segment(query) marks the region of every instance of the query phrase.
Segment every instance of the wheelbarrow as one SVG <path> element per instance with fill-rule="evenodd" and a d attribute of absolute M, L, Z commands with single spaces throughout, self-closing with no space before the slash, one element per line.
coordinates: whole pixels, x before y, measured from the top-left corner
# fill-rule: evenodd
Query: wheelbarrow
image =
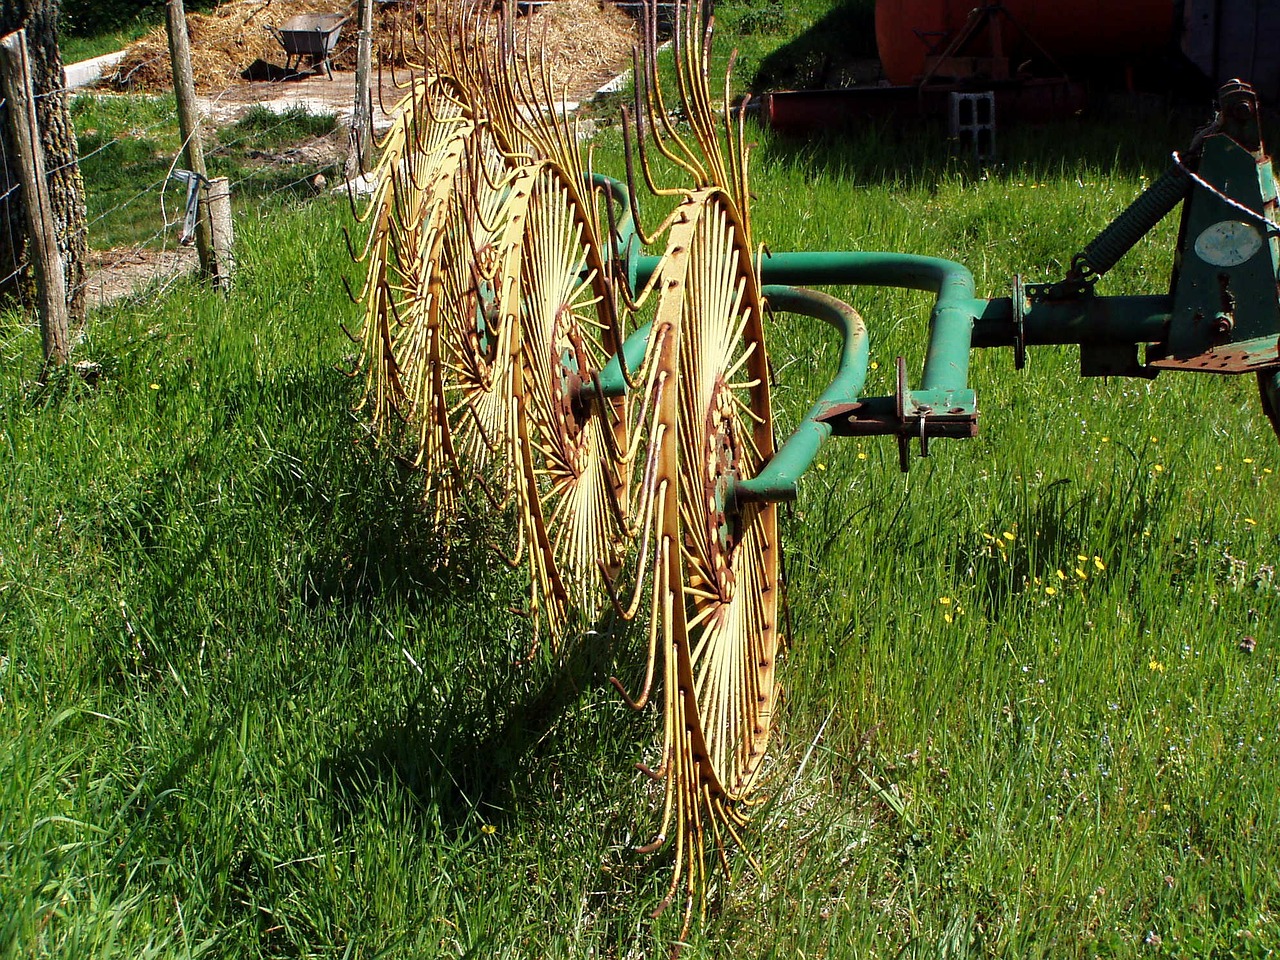
<path fill-rule="evenodd" d="M 315 72 L 322 66 L 327 76 L 332 79 L 330 56 L 340 35 L 342 27 L 349 18 L 341 14 L 307 14 L 291 17 L 278 27 L 267 25 L 266 29 L 274 35 L 286 54 L 286 71 L 298 70 L 304 58 L 310 58 Z"/>

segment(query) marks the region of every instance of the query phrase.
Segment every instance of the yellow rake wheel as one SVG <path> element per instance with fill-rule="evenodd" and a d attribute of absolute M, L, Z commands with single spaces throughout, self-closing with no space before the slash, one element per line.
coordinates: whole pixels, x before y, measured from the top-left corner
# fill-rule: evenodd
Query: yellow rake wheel
<path fill-rule="evenodd" d="M 435 466 L 443 495 L 436 511 L 441 520 L 458 513 L 450 481 L 483 490 L 492 505 L 506 503 L 512 489 L 517 431 L 516 414 L 518 332 L 515 311 L 522 233 L 534 167 L 510 165 L 482 125 L 470 139 L 442 233 L 437 287 L 434 292 L 441 336 L 441 354 L 430 362 L 437 381 L 438 404 L 432 426 L 437 432 L 443 461 Z"/>
<path fill-rule="evenodd" d="M 523 378 L 523 472 L 521 494 L 535 611 L 553 633 L 553 643 L 571 618 L 588 625 L 596 619 L 605 596 L 604 584 L 619 568 L 627 534 L 621 501 L 625 495 L 626 401 L 598 396 L 593 385 L 597 374 L 621 346 L 597 226 L 579 180 L 549 161 L 537 170 L 528 207 L 520 274 L 519 305 Z"/>
<path fill-rule="evenodd" d="M 430 416 L 430 380 L 422 360 L 436 352 L 433 286 L 436 282 L 439 240 L 466 143 L 474 128 L 463 92 L 449 80 L 420 80 L 397 108 L 394 123 L 385 140 L 377 173 L 379 186 L 367 216 L 373 221 L 365 253 L 370 265 L 363 297 L 366 313 L 362 339 L 366 384 L 364 405 L 370 407 L 375 428 L 383 429 L 394 414 L 421 423 Z"/>
<path fill-rule="evenodd" d="M 760 294 L 744 229 L 731 200 L 717 188 L 694 191 L 682 204 L 669 236 L 654 334 L 655 367 L 676 384 L 659 399 L 658 466 L 655 476 L 655 526 L 662 532 L 654 570 L 654 643 L 662 642 L 665 685 L 663 776 L 667 787 L 659 844 L 675 819 L 676 860 L 668 904 L 684 880 L 686 928 L 695 898 L 705 883 L 705 827 L 710 826 L 715 846 L 723 859 L 727 831 L 734 839 L 743 820 L 740 810 L 758 777 L 771 727 L 775 699 L 774 666 L 778 646 L 779 550 L 775 505 L 734 502 L 734 482 L 754 476 L 774 451 Z"/>

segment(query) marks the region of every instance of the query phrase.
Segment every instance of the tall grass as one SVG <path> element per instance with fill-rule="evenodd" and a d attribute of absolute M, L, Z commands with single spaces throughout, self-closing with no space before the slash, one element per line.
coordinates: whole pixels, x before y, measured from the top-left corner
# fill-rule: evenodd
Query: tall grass
<path fill-rule="evenodd" d="M 664 953 L 677 918 L 647 919 L 665 884 L 664 862 L 631 853 L 653 830 L 656 798 L 631 763 L 648 755 L 656 717 L 629 713 L 605 681 L 627 652 L 591 643 L 569 663 L 516 666 L 528 645 L 518 582 L 483 548 L 447 564 L 417 509 L 414 478 L 364 438 L 347 359 L 343 205 L 319 201 L 236 223 L 243 270 L 228 301 L 194 286 L 95 315 L 78 353 L 103 365 L 100 382 L 35 385 L 39 339 L 26 318 L 7 314 L 0 328 L 0 945 L 15 956 L 643 957 Z M 1165 375 L 1153 382 L 1079 380 L 1073 349 L 1039 349 L 1021 374 L 1005 353 L 974 357 L 983 433 L 971 443 L 940 443 L 903 478 L 890 441 L 833 441 L 784 520 L 792 638 L 781 667 L 786 693 L 766 794 L 748 839 L 762 873 L 738 862 L 735 884 L 719 883 L 685 956 L 1268 956 L 1277 949 L 1277 557 L 1276 446 L 1248 381 Z M 1009 141 L 1005 168 L 973 173 L 927 142 L 874 131 L 862 145 L 798 148 L 763 138 L 756 165 L 758 237 L 777 249 L 899 249 L 958 258 L 973 266 L 982 293 L 1000 295 L 1013 272 L 1048 278 L 1151 177 L 1182 134 L 1159 120 L 1143 144 L 1107 149 L 1133 130 L 1055 131 Z M 823 386 L 837 355 L 825 327 L 781 317 L 770 330 L 780 418 L 793 423 Z M 925 296 L 845 290 L 872 327 L 873 392 L 887 392 L 894 356 L 922 357 Z M 1165 286 L 1175 229 L 1167 223 L 1104 282 L 1105 292 L 1157 292 Z M 605 138 L 597 161 L 617 166 L 616 144 Z"/>

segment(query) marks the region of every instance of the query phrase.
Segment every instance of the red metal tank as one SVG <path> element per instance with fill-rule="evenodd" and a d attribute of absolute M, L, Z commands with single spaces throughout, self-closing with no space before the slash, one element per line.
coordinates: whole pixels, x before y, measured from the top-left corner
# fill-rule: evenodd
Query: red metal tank
<path fill-rule="evenodd" d="M 1174 36 L 1178 4 L 1172 0 L 1004 0 L 1003 5 L 1016 24 L 1056 59 L 1131 57 L 1155 52 L 1169 44 Z M 894 84 L 910 84 L 925 73 L 927 55 L 941 53 L 951 37 L 964 26 L 971 11 L 983 5 L 983 0 L 877 0 L 875 11 L 876 38 L 885 76 Z M 1001 16 L 1006 54 L 1015 60 L 1028 56 L 1033 49 L 1020 36 L 1020 31 Z"/>

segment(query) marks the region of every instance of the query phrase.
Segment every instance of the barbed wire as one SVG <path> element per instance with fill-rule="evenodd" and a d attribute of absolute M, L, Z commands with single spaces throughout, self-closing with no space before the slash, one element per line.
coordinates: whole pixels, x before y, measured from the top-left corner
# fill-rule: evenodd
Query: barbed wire
<path fill-rule="evenodd" d="M 151 180 L 119 202 L 99 210 L 84 222 L 89 235 L 104 222 L 133 210 L 133 223 L 142 223 L 154 217 L 155 225 L 151 233 L 122 248 L 155 265 L 151 272 L 139 271 L 134 279 L 138 290 L 111 298 L 132 300 L 155 293 L 157 283 L 165 290 L 190 269 L 195 255 L 176 241 L 183 219 L 182 215 L 169 216 L 167 199 L 171 173 L 179 167 L 183 151 L 181 145 L 164 153 L 172 158 L 163 176 Z M 314 180 L 315 174 L 341 165 L 344 158 L 339 151 L 330 158 L 318 158 L 306 164 L 307 172 L 280 183 L 271 183 L 271 170 L 277 166 L 269 161 L 259 166 L 245 165 L 239 176 L 233 174 L 229 181 L 233 197 L 243 192 L 263 201 L 285 194 L 298 196 L 303 186 Z M 237 151 L 257 140 L 267 141 L 262 154 L 277 150 L 287 155 L 290 146 L 272 147 L 269 141 L 282 129 L 298 124 L 299 114 L 311 112 L 304 109 L 280 111 L 278 120 L 270 125 L 257 124 L 230 137 L 226 135 L 243 117 L 220 129 L 207 116 L 201 119 L 200 130 L 214 132 L 205 158 L 235 162 Z M 103 141 L 73 162 L 109 159 L 111 150 L 150 139 L 159 139 L 168 131 L 177 131 L 176 109 L 143 126 L 135 125 Z M 103 251 L 92 251 L 83 281 L 68 286 L 69 295 L 84 291 L 96 307 L 102 302 L 103 287 L 110 282 L 111 268 L 132 256 L 125 252 L 104 269 L 92 270 L 94 260 L 102 263 Z M 32 268 L 30 259 L 24 256 L 0 277 L 0 286 L 8 284 Z M 0 203 L 6 203 L 21 193 L 21 184 L 16 182 L 0 193 Z M 73 163 L 70 159 L 48 169 L 48 175 L 65 169 Z M 7 170 L 9 161 L 0 137 L 0 160 Z M 217 96 L 209 105 L 216 111 L 222 98 Z M 77 90 L 76 95 L 94 96 L 93 92 Z M 86 199 L 93 204 L 92 182 Z M 335 130 L 342 114 L 335 115 Z"/>

